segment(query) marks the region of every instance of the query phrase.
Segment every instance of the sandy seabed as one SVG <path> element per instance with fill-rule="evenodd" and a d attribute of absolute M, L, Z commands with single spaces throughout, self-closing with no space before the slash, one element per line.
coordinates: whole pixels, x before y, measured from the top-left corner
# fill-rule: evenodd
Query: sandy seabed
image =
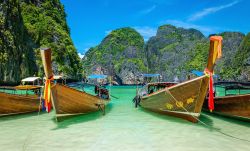
<path fill-rule="evenodd" d="M 222 117 L 212 116 L 209 114 L 203 113 L 199 119 L 209 125 L 208 127 L 200 123 L 195 124 L 184 120 L 168 116 L 156 114 L 139 108 L 134 108 L 132 101 L 136 91 L 135 87 L 129 86 L 119 86 L 111 88 L 111 93 L 120 99 L 113 99 L 107 107 L 106 115 L 104 116 L 99 112 L 78 116 L 72 117 L 61 122 L 57 123 L 54 118 L 55 112 L 47 113 L 42 113 L 39 115 L 36 113 L 22 115 L 3 117 L 0 118 L 0 151 L 17 151 L 21 150 L 34 151 L 46 150 L 50 151 L 57 150 L 79 150 L 102 151 L 135 151 L 139 150 L 154 151 L 226 151 L 250 151 L 250 123 L 244 122 Z"/>

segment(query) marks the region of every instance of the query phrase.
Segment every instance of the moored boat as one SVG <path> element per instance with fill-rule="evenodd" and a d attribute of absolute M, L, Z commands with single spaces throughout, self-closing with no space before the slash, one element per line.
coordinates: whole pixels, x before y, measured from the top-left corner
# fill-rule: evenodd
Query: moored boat
<path fill-rule="evenodd" d="M 216 59 L 221 56 L 221 47 L 222 37 L 218 36 L 211 36 L 210 39 L 210 47 L 207 67 L 205 70 L 206 75 L 181 83 L 179 83 L 170 87 L 167 86 L 163 89 L 161 89 L 152 93 L 148 93 L 143 95 L 137 94 L 137 98 L 139 98 L 139 105 L 146 109 L 156 112 L 173 116 L 185 119 L 192 122 L 198 122 L 203 103 L 208 89 L 209 83 L 211 83 L 211 78 Z"/>
<path fill-rule="evenodd" d="M 39 111 L 41 108 L 40 102 L 42 101 L 40 97 L 40 92 L 41 88 L 40 86 L 30 85 L 19 85 L 21 86 L 11 87 L 0 87 L 0 116 L 12 115 L 16 114 L 20 114 L 34 112 L 39 112 Z"/>
<path fill-rule="evenodd" d="M 219 83 L 215 84 L 215 85 L 223 87 L 225 91 L 224 95 L 216 96 L 214 98 L 214 108 L 213 112 L 210 113 L 215 114 L 216 114 L 228 117 L 246 121 L 250 121 L 250 89 L 249 85 L 244 85 L 243 83 L 235 82 L 222 82 L 224 83 Z M 203 110 L 205 111 L 209 111 L 208 108 L 208 98 L 206 98 L 206 100 L 203 105 Z M 233 90 L 237 92 L 233 94 L 227 92 L 228 90 Z M 241 93 L 241 91 L 245 91 L 243 90 L 249 90 L 248 94 Z M 215 95 L 217 94 L 216 92 Z"/>
<path fill-rule="evenodd" d="M 81 91 L 68 87 L 68 86 L 57 83 L 56 84 L 52 82 L 53 76 L 51 62 L 51 49 L 47 48 L 45 49 L 41 49 L 41 54 L 45 73 L 47 81 L 47 84 L 51 83 L 51 88 L 47 88 L 49 92 L 51 89 L 51 95 L 48 91 L 48 96 L 52 95 L 51 99 L 53 106 L 54 110 L 55 109 L 57 121 L 58 120 L 63 117 L 75 115 L 84 114 L 100 110 L 104 112 L 105 114 L 105 105 L 110 101 L 110 97 L 102 98 L 102 96 L 104 96 L 101 91 L 96 95 L 92 95 L 87 93 L 83 91 Z M 107 91 L 105 91 L 105 93 L 110 93 Z"/>

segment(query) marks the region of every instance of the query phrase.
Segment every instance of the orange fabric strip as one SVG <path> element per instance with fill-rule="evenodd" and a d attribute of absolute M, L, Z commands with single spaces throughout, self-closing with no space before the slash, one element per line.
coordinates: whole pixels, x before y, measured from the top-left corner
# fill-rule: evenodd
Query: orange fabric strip
<path fill-rule="evenodd" d="M 211 36 L 210 39 L 212 41 L 218 41 L 219 42 L 218 45 L 217 50 L 218 48 L 218 53 L 217 58 L 221 58 L 222 56 L 222 42 L 223 38 L 220 36 Z"/>
<path fill-rule="evenodd" d="M 45 105 L 47 112 L 50 112 L 51 106 L 51 100 L 50 95 L 51 97 L 50 90 L 51 82 L 53 79 L 54 81 L 53 76 L 50 78 L 46 79 L 45 83 L 44 94 Z"/>

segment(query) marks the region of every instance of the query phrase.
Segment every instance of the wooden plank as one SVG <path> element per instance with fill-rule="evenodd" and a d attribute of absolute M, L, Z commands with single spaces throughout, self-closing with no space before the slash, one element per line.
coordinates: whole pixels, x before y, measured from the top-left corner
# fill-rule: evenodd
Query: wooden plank
<path fill-rule="evenodd" d="M 40 98 L 36 95 L 17 95 L 4 93 L 0 92 L 0 99 L 1 97 L 0 104 L 0 116 L 7 115 L 20 114 L 32 112 L 38 112 L 39 110 L 40 102 Z"/>

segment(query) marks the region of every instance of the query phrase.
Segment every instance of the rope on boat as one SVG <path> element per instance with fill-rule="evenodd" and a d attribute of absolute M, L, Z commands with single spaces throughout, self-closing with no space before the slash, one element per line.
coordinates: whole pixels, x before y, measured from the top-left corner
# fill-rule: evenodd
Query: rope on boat
<path fill-rule="evenodd" d="M 111 95 L 110 96 L 116 99 L 120 99 L 118 97 Z"/>
<path fill-rule="evenodd" d="M 220 130 L 219 128 L 215 128 L 215 127 L 209 125 L 202 121 L 198 118 L 193 115 L 183 106 L 181 106 L 186 112 L 202 124 L 209 128 L 211 128 L 211 129 L 216 131 L 217 132 L 222 134 L 228 137 L 229 137 L 243 141 L 250 142 L 250 140 L 239 138 L 235 136 L 231 135 L 221 131 Z M 175 103 L 178 103 L 177 99 L 173 96 L 167 88 L 165 92 L 165 96 L 167 92 L 166 91 L 167 91 L 170 93 L 167 93 L 171 95 L 170 96 L 174 99 Z"/>
<path fill-rule="evenodd" d="M 106 112 L 105 111 L 105 105 L 103 104 L 96 104 L 98 108 L 103 114 L 104 116 Z M 102 106 L 101 105 L 103 105 L 103 109 Z"/>
<path fill-rule="evenodd" d="M 139 95 L 135 95 L 137 96 L 132 100 L 135 105 L 135 107 L 136 109 L 139 105 L 140 107 L 140 101 L 141 99 Z"/>
<path fill-rule="evenodd" d="M 179 106 L 182 108 L 190 115 L 198 121 L 205 125 L 206 126 L 210 126 L 208 125 L 193 115 L 182 105 Z M 168 94 L 170 94 L 170 95 L 174 100 L 175 102 L 173 103 L 179 104 L 179 101 L 172 95 L 168 89 L 165 90 L 169 92 Z M 166 92 L 165 93 L 166 95 Z"/>

